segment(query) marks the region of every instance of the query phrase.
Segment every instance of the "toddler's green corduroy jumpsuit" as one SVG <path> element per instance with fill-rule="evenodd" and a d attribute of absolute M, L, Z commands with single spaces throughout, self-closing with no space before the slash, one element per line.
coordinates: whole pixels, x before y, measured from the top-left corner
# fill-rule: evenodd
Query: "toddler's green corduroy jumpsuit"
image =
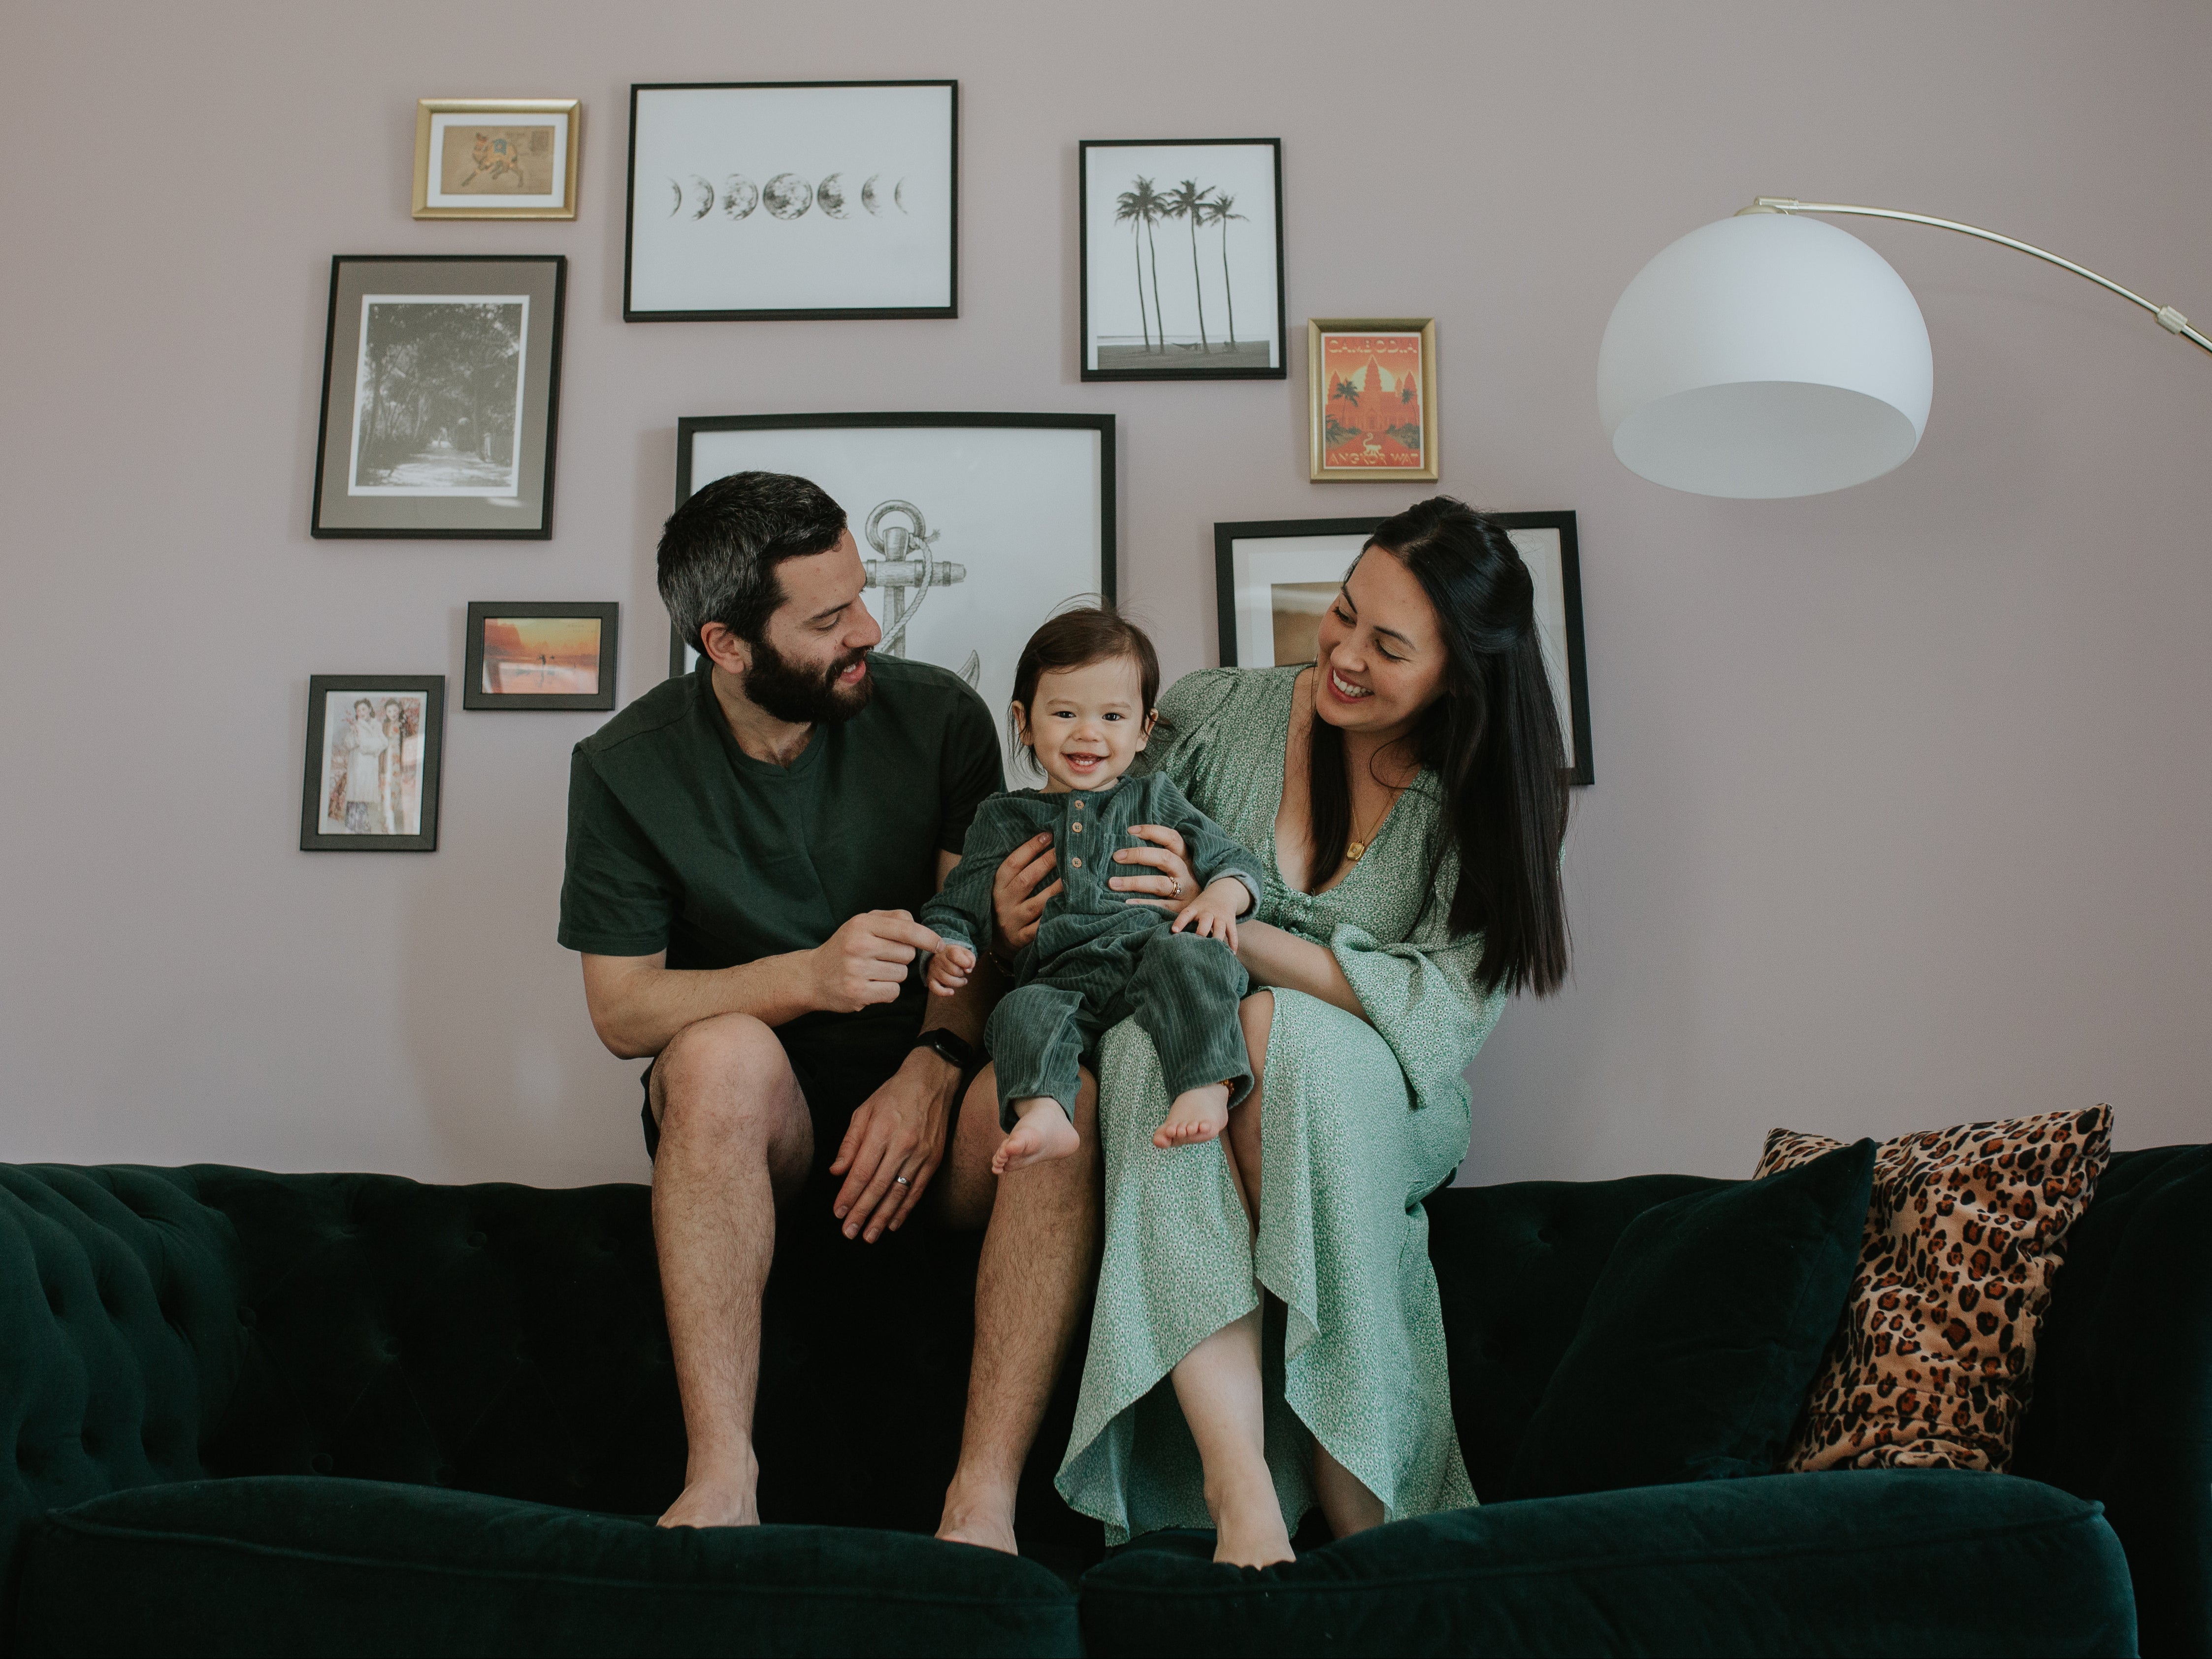
<path fill-rule="evenodd" d="M 1230 1081 L 1234 1106 L 1250 1090 L 1249 1065 L 1237 1008 L 1249 982 L 1234 953 L 1222 941 L 1170 930 L 1176 912 L 1129 903 L 1107 883 L 1116 875 L 1145 873 L 1145 867 L 1116 865 L 1111 856 L 1120 848 L 1155 845 L 1129 833 L 1133 824 L 1158 825 L 1178 831 L 1200 889 L 1225 875 L 1240 878 L 1257 897 L 1264 879 L 1251 853 L 1193 807 L 1172 782 L 1158 774 L 1116 780 L 1109 788 L 1061 793 L 1028 789 L 992 796 L 981 805 L 966 837 L 960 863 L 919 919 L 946 941 L 982 950 L 993 936 L 993 879 L 1007 854 L 1040 832 L 1051 831 L 1064 891 L 1048 900 L 1035 938 L 1014 960 L 1015 988 L 1000 1001 L 987 1026 L 984 1042 L 996 1067 L 1002 1125 L 1012 1130 L 1014 1101 L 1049 1096 L 1072 1113 L 1079 1086 L 1078 1068 L 1109 1028 L 1132 1015 L 1154 1041 L 1170 1098 L 1191 1089 Z"/>

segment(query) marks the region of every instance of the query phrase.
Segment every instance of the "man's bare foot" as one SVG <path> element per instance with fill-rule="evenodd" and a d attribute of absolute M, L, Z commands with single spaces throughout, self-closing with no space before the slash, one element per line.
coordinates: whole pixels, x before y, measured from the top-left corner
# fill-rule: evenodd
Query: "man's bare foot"
<path fill-rule="evenodd" d="M 968 1544 L 1013 1554 L 1018 1552 L 1013 1525 L 1013 1500 L 1012 1493 L 989 1497 L 967 1493 L 957 1477 L 948 1490 L 940 1524 L 935 1534 L 939 1540 Z"/>
<path fill-rule="evenodd" d="M 741 1526 L 759 1525 L 757 1501 L 757 1461 L 749 1447 L 739 1460 L 719 1468 L 688 1473 L 685 1490 L 658 1521 L 663 1528 Z"/>
<path fill-rule="evenodd" d="M 1152 1138 L 1154 1145 L 1164 1150 L 1213 1140 L 1219 1136 L 1228 1123 L 1230 1089 L 1225 1082 L 1190 1090 L 1176 1097 L 1165 1120 Z"/>
<path fill-rule="evenodd" d="M 1218 1564 L 1261 1567 L 1296 1559 L 1272 1481 L 1262 1471 L 1249 1482 L 1218 1495 L 1208 1492 L 1208 1507 L 1217 1524 L 1217 1547 L 1212 1559 Z"/>
<path fill-rule="evenodd" d="M 1015 1102 L 1018 1122 L 994 1155 L 991 1168 L 998 1176 L 1035 1162 L 1068 1156 L 1079 1150 L 1079 1138 L 1065 1107 L 1051 1097 L 1036 1097 Z"/>

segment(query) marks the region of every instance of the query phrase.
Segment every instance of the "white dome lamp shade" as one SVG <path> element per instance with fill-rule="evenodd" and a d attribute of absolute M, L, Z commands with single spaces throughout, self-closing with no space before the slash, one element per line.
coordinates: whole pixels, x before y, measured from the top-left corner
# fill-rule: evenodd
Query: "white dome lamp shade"
<path fill-rule="evenodd" d="M 1599 352 L 1598 393 L 1603 425 L 1617 456 L 1632 473 L 1671 488 L 1721 497 L 1768 498 L 1805 496 L 1843 489 L 1890 472 L 1912 454 L 1925 429 L 1932 393 L 1932 355 L 1924 320 L 1906 284 L 1879 254 L 1853 235 L 1820 221 L 1762 210 L 1706 225 L 1682 237 L 1652 259 L 1626 288 L 1611 314 Z"/>

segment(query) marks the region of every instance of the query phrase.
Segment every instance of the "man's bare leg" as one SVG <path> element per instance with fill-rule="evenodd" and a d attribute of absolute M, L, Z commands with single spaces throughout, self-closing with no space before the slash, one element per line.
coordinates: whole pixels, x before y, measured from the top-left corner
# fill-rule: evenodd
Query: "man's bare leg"
<path fill-rule="evenodd" d="M 662 1133 L 653 1172 L 653 1217 L 662 1288 L 688 1442 L 686 1485 L 660 1521 L 662 1526 L 746 1525 L 758 1522 L 752 1418 L 758 1380 L 762 1299 L 774 1252 L 776 1200 L 798 1190 L 811 1157 L 811 1125 L 803 1097 L 774 1031 L 750 1016 L 729 1013 L 687 1026 L 671 1041 L 653 1066 L 650 1099 Z"/>
<path fill-rule="evenodd" d="M 975 1080 L 962 1107 L 956 1139 L 939 1180 L 944 1183 L 943 1214 L 951 1225 L 973 1227 L 988 1219 L 977 1280 L 975 1342 L 960 1461 L 947 1495 L 938 1537 L 1014 1552 L 1017 1488 L 1097 1268 L 1099 1250 L 1100 1174 L 1095 1079 L 1084 1073 L 1073 1120 L 1080 1142 L 1073 1155 L 991 1176 L 990 1161 L 1000 1141 L 994 1072 L 988 1067 Z"/>

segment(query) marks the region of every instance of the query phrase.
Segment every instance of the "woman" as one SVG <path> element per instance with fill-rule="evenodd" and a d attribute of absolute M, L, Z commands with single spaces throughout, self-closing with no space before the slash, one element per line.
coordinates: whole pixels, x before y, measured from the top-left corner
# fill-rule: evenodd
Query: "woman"
<path fill-rule="evenodd" d="M 1106 1242 L 1077 1424 L 1057 1484 L 1072 1505 L 1105 1522 L 1110 1542 L 1164 1526 L 1216 1527 L 1218 1560 L 1253 1566 L 1291 1558 L 1290 1530 L 1316 1500 L 1339 1537 L 1388 1520 L 1474 1503 L 1450 1415 L 1444 1344 L 1421 1199 L 1450 1178 L 1469 1146 L 1471 1107 L 1462 1075 L 1514 990 L 1556 991 L 1569 954 L 1558 865 L 1566 808 L 1564 748 L 1537 639 L 1531 578 L 1504 532 L 1458 502 L 1438 497 L 1386 521 L 1369 540 L 1322 623 L 1315 666 L 1193 674 L 1165 697 L 1154 763 L 1261 860 L 1267 890 L 1238 948 L 1258 990 L 1243 1008 L 1257 1086 L 1220 1142 L 1161 1150 L 1152 1141 L 1168 1105 L 1151 1040 L 1129 1022 L 1109 1033 L 1101 1056 L 1099 1132 L 1105 1168 Z M 1125 857 L 1161 871 L 1116 882 L 1136 894 L 1188 894 L 1190 875 L 1172 839 Z M 1264 1297 L 1286 1310 L 1261 1339 Z"/>

